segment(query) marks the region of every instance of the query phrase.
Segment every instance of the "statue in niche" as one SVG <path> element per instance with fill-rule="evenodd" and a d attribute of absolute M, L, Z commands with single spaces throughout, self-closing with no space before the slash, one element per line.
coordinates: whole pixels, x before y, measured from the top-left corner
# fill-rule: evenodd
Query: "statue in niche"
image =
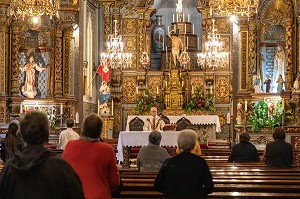
<path fill-rule="evenodd" d="M 267 75 L 266 78 L 265 82 L 263 83 L 266 84 L 266 93 L 269 93 L 270 91 L 271 85 L 271 81 L 273 80 L 271 80 L 269 75 Z"/>
<path fill-rule="evenodd" d="M 24 80 L 22 84 L 20 86 L 21 94 L 26 97 L 29 98 L 34 98 L 36 97 L 38 92 L 37 89 L 37 81 L 38 77 L 36 71 L 41 72 L 45 71 L 47 69 L 39 66 L 40 64 L 35 63 L 35 55 L 33 51 L 29 53 L 28 59 L 26 63 L 23 67 L 20 67 L 20 71 L 23 72 L 24 72 Z"/>
<path fill-rule="evenodd" d="M 183 44 L 181 40 L 178 36 L 177 30 L 175 33 L 175 30 L 171 30 L 168 34 L 168 35 L 172 41 L 172 52 L 171 50 L 172 55 L 172 59 L 174 66 L 175 69 L 177 65 L 177 61 L 179 61 L 180 53 L 180 51 L 183 46 Z"/>
<path fill-rule="evenodd" d="M 258 76 L 257 74 L 254 81 L 254 85 L 255 93 L 260 93 L 261 91 L 261 82 L 259 74 Z"/>
<path fill-rule="evenodd" d="M 283 79 L 282 74 L 279 74 L 279 76 L 276 82 L 277 84 L 277 93 L 282 93 L 283 91 L 283 84 L 285 83 Z"/>
<path fill-rule="evenodd" d="M 278 85 L 277 81 L 279 77 L 280 73 L 281 74 L 283 79 L 284 79 L 285 69 L 285 64 L 286 60 L 285 57 L 285 53 L 282 47 L 283 46 L 278 45 L 277 47 L 277 51 L 274 57 L 274 64 L 272 80 L 273 88 L 274 88 L 273 91 L 275 91 L 275 89 Z M 278 87 L 283 86 L 283 84 Z M 282 88 L 283 90 L 283 87 Z M 278 93 L 278 90 L 277 91 Z"/>
<path fill-rule="evenodd" d="M 299 73 L 295 80 L 293 86 L 294 93 L 295 92 L 300 92 L 300 75 Z"/>

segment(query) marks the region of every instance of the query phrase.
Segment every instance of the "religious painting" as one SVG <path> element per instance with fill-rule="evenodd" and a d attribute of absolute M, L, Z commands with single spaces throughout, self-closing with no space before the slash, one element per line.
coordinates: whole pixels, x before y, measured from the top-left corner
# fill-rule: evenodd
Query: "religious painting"
<path fill-rule="evenodd" d="M 20 95 L 26 98 L 45 98 L 47 93 L 47 80 L 48 74 L 47 65 L 49 64 L 50 56 L 49 52 L 44 52 L 38 48 L 36 49 L 33 48 L 29 49 L 20 50 L 19 59 L 19 71 L 20 69 L 19 77 L 19 85 Z"/>

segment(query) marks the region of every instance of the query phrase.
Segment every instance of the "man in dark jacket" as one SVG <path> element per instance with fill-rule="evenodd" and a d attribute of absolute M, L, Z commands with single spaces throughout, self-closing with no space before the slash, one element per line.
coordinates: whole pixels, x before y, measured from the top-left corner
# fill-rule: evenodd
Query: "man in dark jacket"
<path fill-rule="evenodd" d="M 25 118 L 21 120 L 20 127 L 23 138 L 27 145 L 23 151 L 17 154 L 12 158 L 7 161 L 2 172 L 0 174 L 0 198 L 3 199 L 60 199 L 84 199 L 83 191 L 80 179 L 69 164 L 58 156 L 51 154 L 52 153 L 43 146 L 48 142 L 49 130 L 49 122 L 45 114 L 38 112 L 31 112 L 25 116 Z"/>
<path fill-rule="evenodd" d="M 232 151 L 228 159 L 228 162 L 258 162 L 260 161 L 259 157 L 258 152 L 255 146 L 248 141 L 250 141 L 250 137 L 248 133 L 241 133 L 239 137 L 240 141 L 241 142 L 233 146 Z"/>
<path fill-rule="evenodd" d="M 291 168 L 293 164 L 293 154 L 292 145 L 286 142 L 285 141 L 285 134 L 284 130 L 280 127 L 276 127 L 273 132 L 273 136 L 274 142 L 266 144 L 265 157 L 265 163 L 267 167 L 280 168 Z"/>
<path fill-rule="evenodd" d="M 178 146 L 182 152 L 172 158 L 166 159 L 157 176 L 154 184 L 154 188 L 158 191 L 163 193 L 164 198 L 181 199 L 185 198 L 194 199 L 204 198 L 210 193 L 212 193 L 214 186 L 211 173 L 207 164 L 205 160 L 201 157 L 197 155 L 191 153 L 191 151 L 194 147 L 196 142 L 196 133 L 191 130 L 183 130 L 178 136 L 177 140 L 178 142 Z"/>

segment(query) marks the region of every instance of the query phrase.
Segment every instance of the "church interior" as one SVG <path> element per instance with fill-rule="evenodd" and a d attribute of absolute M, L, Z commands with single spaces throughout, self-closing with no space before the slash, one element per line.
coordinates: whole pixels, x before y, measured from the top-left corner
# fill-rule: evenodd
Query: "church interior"
<path fill-rule="evenodd" d="M 27 2 L 2 0 L 0 4 L 1 11 L 0 50 L 0 124 L 2 131 L 11 120 L 18 120 L 31 110 L 39 110 L 46 113 L 50 121 L 54 137 L 64 125 L 68 118 L 74 118 L 77 128 L 80 128 L 85 117 L 91 113 L 100 114 L 104 121 L 103 139 L 118 139 L 120 132 L 132 130 L 138 131 L 145 115 L 149 115 L 151 107 L 157 107 L 159 115 L 168 123 L 166 130 L 178 130 L 186 128 L 192 128 L 197 131 L 202 142 L 210 141 L 228 148 L 237 141 L 240 133 L 247 132 L 252 135 L 253 142 L 262 147 L 270 140 L 273 127 L 282 125 L 288 133 L 288 141 L 293 144 L 294 149 L 299 149 L 300 123 L 299 99 L 300 95 L 299 38 L 299 2 L 294 0 L 251 0 L 247 1 L 177 0 L 156 1 L 150 0 L 54 0 L 41 5 L 41 1 Z"/>

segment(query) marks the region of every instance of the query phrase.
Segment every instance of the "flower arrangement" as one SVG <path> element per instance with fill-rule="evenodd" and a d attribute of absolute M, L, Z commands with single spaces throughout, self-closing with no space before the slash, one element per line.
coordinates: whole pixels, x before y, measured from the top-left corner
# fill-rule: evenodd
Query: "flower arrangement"
<path fill-rule="evenodd" d="M 201 88 L 197 87 L 194 94 L 192 96 L 187 103 L 185 107 L 185 112 L 189 112 L 196 111 L 200 110 L 203 111 L 215 112 L 216 109 L 213 103 L 213 95 L 211 94 L 204 94 L 201 90 Z"/>
<path fill-rule="evenodd" d="M 248 121 L 251 124 L 253 133 L 254 132 L 259 133 L 261 128 L 265 126 L 267 126 L 273 129 L 275 125 L 281 125 L 282 121 L 282 112 L 281 103 L 280 101 L 276 103 L 276 106 L 272 105 L 269 106 L 265 101 L 260 101 L 254 106 L 254 110 L 252 114 L 252 115 L 249 116 Z"/>
<path fill-rule="evenodd" d="M 139 112 L 139 114 L 143 114 L 151 112 L 150 111 L 151 107 L 155 107 L 159 110 L 157 111 L 160 112 L 164 109 L 163 99 L 159 96 L 155 96 L 151 94 L 147 89 L 144 94 L 145 95 L 139 95 L 137 101 L 136 100 L 136 105 L 135 110 Z"/>
<path fill-rule="evenodd" d="M 51 111 L 50 112 L 48 108 L 42 108 L 41 111 L 42 113 L 46 114 L 47 117 L 50 123 L 50 128 L 54 128 L 53 129 L 56 127 L 56 123 L 58 119 L 57 118 Z"/>

